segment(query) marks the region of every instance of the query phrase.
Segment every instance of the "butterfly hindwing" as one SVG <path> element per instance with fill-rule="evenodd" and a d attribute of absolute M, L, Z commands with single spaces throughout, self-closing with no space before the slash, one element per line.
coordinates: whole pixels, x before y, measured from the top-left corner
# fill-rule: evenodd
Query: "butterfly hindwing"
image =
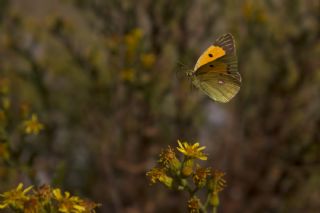
<path fill-rule="evenodd" d="M 219 73 L 208 73 L 197 77 L 198 81 L 199 82 L 198 87 L 203 91 L 212 99 L 219 102 L 223 102 L 224 103 L 229 101 L 237 94 L 240 89 L 240 83 L 237 79 L 230 75 Z"/>
<path fill-rule="evenodd" d="M 227 74 L 232 76 L 237 79 L 241 82 L 241 77 L 239 73 L 238 72 L 238 65 L 236 56 L 225 56 L 215 61 L 210 62 L 202 66 L 197 70 L 194 73 L 195 76 L 199 76 L 207 73 L 211 73 L 213 72 Z"/>
<path fill-rule="evenodd" d="M 227 102 L 231 100 L 238 92 L 240 88 L 241 82 L 241 77 L 238 71 L 238 64 L 233 36 L 230 34 L 225 34 L 216 40 L 199 58 L 195 66 L 193 73 L 193 83 L 204 92 L 211 98 L 216 101 L 221 102 Z"/>

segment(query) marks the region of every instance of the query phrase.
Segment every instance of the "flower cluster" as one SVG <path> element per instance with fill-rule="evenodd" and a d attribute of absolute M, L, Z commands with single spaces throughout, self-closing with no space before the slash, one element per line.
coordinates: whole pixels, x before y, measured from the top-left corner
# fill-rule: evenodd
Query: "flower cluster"
<path fill-rule="evenodd" d="M 125 36 L 121 36 L 117 39 L 120 47 L 122 43 L 121 53 L 123 50 L 124 54 L 117 55 L 125 62 L 121 66 L 119 74 L 120 79 L 124 82 L 137 84 L 143 85 L 146 83 L 150 82 L 151 77 L 150 72 L 152 68 L 156 62 L 157 58 L 155 54 L 149 51 L 144 47 L 143 43 L 143 39 L 144 33 L 140 28 L 135 28 L 128 32 Z M 124 60 L 122 59 L 124 55 Z"/>
<path fill-rule="evenodd" d="M 18 159 L 17 153 L 21 153 L 20 150 L 16 153 L 12 153 L 12 145 L 10 142 L 10 138 L 9 136 L 18 133 L 15 131 L 19 130 L 19 134 L 34 135 L 38 135 L 44 128 L 44 124 L 38 119 L 38 115 L 32 112 L 30 104 L 25 101 L 12 101 L 12 95 L 10 79 L 5 77 L 0 76 L 0 160 L 7 162 L 16 160 L 11 156 L 15 156 L 16 159 Z M 20 128 L 11 128 L 15 126 Z"/>
<path fill-rule="evenodd" d="M 32 114 L 31 118 L 28 120 L 24 121 L 24 130 L 26 134 L 35 134 L 35 135 L 39 134 L 40 131 L 44 128 L 43 124 L 39 121 L 37 116 L 36 114 Z"/>
<path fill-rule="evenodd" d="M 34 213 L 45 212 L 51 212 L 74 213 L 91 213 L 95 212 L 95 208 L 101 205 L 90 201 L 84 200 L 76 196 L 72 196 L 69 192 L 62 193 L 59 188 L 53 189 L 48 185 L 41 186 L 37 189 L 33 189 L 33 186 L 30 186 L 24 189 L 21 182 L 16 188 L 6 192 L 0 195 L 1 196 L 0 209 L 10 209 L 16 212 Z"/>
<path fill-rule="evenodd" d="M 168 188 L 174 190 L 187 191 L 191 197 L 187 203 L 188 210 L 193 213 L 202 212 L 206 212 L 210 205 L 215 209 L 219 206 L 219 193 L 225 188 L 226 184 L 224 177 L 225 173 L 210 168 L 202 167 L 196 163 L 196 160 L 206 161 L 209 157 L 202 151 L 206 148 L 198 143 L 190 144 L 187 142 L 182 142 L 178 140 L 178 144 L 177 151 L 183 154 L 183 158 L 179 159 L 174 149 L 170 146 L 161 152 L 158 161 L 158 165 L 153 168 L 149 171 L 146 174 L 149 179 L 151 184 L 154 184 L 158 182 L 163 184 Z M 195 194 L 205 189 L 207 196 L 206 202 L 203 203 Z"/>
<path fill-rule="evenodd" d="M 1 133 L 6 131 L 7 126 L 9 122 L 8 119 L 9 118 L 13 116 L 10 114 L 17 114 L 14 110 L 15 107 L 11 107 L 10 93 L 10 82 L 8 78 L 0 77 L 0 127 Z M 40 131 L 44 129 L 44 125 L 39 121 L 38 117 L 35 113 L 31 113 L 29 104 L 25 102 L 22 102 L 19 107 L 20 109 L 20 113 L 19 113 L 22 120 L 22 122 L 23 132 L 27 134 L 33 134 L 37 135 Z M 10 109 L 13 108 L 12 110 Z"/>

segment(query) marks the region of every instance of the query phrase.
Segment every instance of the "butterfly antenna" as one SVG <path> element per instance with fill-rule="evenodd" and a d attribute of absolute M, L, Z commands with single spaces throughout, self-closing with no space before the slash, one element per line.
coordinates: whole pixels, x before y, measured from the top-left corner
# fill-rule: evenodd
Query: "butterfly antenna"
<path fill-rule="evenodd" d="M 184 71 L 186 67 L 185 64 L 184 64 L 180 61 L 178 61 L 178 68 L 179 66 L 178 72 Z"/>
<path fill-rule="evenodd" d="M 177 64 L 179 67 L 176 72 L 176 77 L 178 78 L 182 77 L 181 74 L 184 74 L 186 72 L 187 68 L 187 67 L 183 62 L 179 61 L 177 61 Z"/>
<path fill-rule="evenodd" d="M 186 67 L 186 63 L 185 65 L 182 61 L 178 61 L 178 66 L 179 64 L 181 68 L 182 66 L 182 68 Z"/>

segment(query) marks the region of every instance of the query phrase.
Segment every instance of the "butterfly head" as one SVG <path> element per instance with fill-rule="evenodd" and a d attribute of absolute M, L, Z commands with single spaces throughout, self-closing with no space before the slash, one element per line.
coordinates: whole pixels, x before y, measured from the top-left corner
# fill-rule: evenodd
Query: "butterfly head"
<path fill-rule="evenodd" d="M 194 75 L 194 71 L 193 70 L 190 70 L 186 71 L 186 76 L 188 77 L 192 77 Z"/>

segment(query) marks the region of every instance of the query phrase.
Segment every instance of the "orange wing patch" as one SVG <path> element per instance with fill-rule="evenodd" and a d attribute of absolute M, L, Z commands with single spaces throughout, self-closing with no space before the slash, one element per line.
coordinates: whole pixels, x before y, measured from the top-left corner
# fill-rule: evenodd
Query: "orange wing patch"
<path fill-rule="evenodd" d="M 199 58 L 194 68 L 194 72 L 195 71 L 200 67 L 203 66 L 203 65 L 213 61 L 225 55 L 227 53 L 221 47 L 212 45 L 207 49 L 205 51 Z"/>

